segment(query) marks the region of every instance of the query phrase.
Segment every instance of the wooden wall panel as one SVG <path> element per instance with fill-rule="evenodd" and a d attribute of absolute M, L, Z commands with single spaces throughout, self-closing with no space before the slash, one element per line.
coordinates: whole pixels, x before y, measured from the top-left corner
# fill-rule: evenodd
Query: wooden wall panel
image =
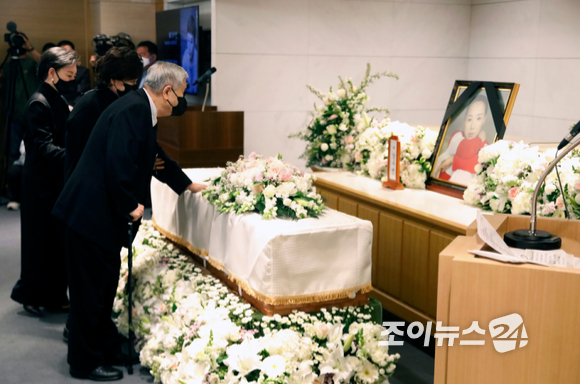
<path fill-rule="evenodd" d="M 397 298 L 400 298 L 401 292 L 401 262 L 402 250 L 403 228 L 403 220 L 394 216 L 380 212 L 379 227 L 379 248 L 378 255 L 376 287 L 381 290 Z"/>
<path fill-rule="evenodd" d="M 374 285 L 378 278 L 377 270 L 378 260 L 378 255 L 379 233 L 379 211 L 366 205 L 360 204 L 358 206 L 358 217 L 363 220 L 367 220 L 371 222 L 373 226 L 373 232 L 372 255 L 372 281 Z"/>
<path fill-rule="evenodd" d="M 412 306 L 424 312 L 427 312 L 427 295 L 426 295 L 428 276 L 429 238 L 429 228 L 406 220 L 403 225 L 403 247 L 401 265 L 401 299 Z"/>
<path fill-rule="evenodd" d="M 439 255 L 454 239 L 454 237 L 435 231 L 431 231 L 429 239 L 429 251 L 428 270 L 427 293 L 427 314 L 436 319 L 437 311 L 437 295 L 438 277 Z"/>
<path fill-rule="evenodd" d="M 332 193 L 325 189 L 317 188 L 317 193 L 318 193 L 322 196 L 325 206 L 331 209 L 337 210 L 338 206 L 338 195 Z"/>
<path fill-rule="evenodd" d="M 354 201 L 350 199 L 341 196 L 338 200 L 338 211 L 345 213 L 352 216 L 357 216 L 357 203 Z"/>

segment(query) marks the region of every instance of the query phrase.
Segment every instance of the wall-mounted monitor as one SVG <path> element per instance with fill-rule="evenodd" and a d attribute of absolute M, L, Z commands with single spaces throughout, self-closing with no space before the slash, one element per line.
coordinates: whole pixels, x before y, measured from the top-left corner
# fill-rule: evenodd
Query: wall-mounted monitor
<path fill-rule="evenodd" d="M 161 60 L 174 63 L 183 67 L 189 73 L 188 83 L 188 87 L 185 92 L 191 94 L 197 94 L 198 90 L 198 85 L 191 85 L 199 76 L 199 6 L 193 6 L 191 7 L 166 11 L 156 13 L 156 27 L 157 43 Z"/>

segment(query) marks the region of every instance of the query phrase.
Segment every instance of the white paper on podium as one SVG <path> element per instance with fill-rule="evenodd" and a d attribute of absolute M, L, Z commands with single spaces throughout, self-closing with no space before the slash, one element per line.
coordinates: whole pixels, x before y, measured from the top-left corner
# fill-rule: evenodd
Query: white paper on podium
<path fill-rule="evenodd" d="M 555 251 L 535 250 L 530 249 L 522 250 L 509 248 L 497 232 L 485 218 L 479 210 L 477 216 L 478 236 L 489 246 L 499 253 L 475 250 L 470 252 L 477 256 L 489 258 L 498 261 L 520 264 L 523 263 L 528 263 L 546 266 L 554 266 L 568 268 L 576 268 L 580 269 L 580 260 L 560 249 Z"/>
<path fill-rule="evenodd" d="M 517 259 L 521 259 L 524 261 L 523 255 L 508 247 L 501 237 L 497 232 L 485 218 L 481 211 L 477 211 L 477 226 L 478 228 L 477 233 L 480 238 L 488 245 L 500 254 L 506 256 L 513 257 Z"/>

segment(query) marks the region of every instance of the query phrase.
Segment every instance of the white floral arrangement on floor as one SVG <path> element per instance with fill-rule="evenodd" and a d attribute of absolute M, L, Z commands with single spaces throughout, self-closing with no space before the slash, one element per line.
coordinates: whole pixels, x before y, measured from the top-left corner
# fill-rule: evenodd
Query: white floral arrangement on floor
<path fill-rule="evenodd" d="M 305 151 L 301 157 L 307 160 L 307 166 L 317 166 L 339 168 L 343 166 L 341 158 L 344 153 L 345 146 L 354 142 L 357 136 L 369 126 L 370 121 L 365 112 L 382 111 L 388 114 L 388 110 L 383 108 L 365 108 L 370 98 L 366 93 L 366 88 L 376 80 L 382 77 L 390 77 L 398 80 L 398 76 L 392 73 L 382 72 L 370 75 L 371 66 L 367 63 L 367 69 L 364 77 L 359 86 L 355 86 L 350 78 L 344 80 L 339 76 L 340 83 L 335 93 L 331 87 L 329 92 L 325 94 L 310 85 L 306 87 L 323 102 L 322 106 L 315 105 L 312 117 L 306 129 L 290 136 L 302 139 L 307 142 Z"/>
<path fill-rule="evenodd" d="M 427 177 L 431 170 L 430 159 L 433 153 L 438 133 L 421 127 L 414 127 L 398 121 L 393 122 L 389 119 L 384 119 L 380 121 L 376 120 L 371 121 L 370 127 L 359 136 L 354 144 L 347 145 L 343 161 L 345 168 L 359 174 L 366 175 L 376 179 L 380 179 L 384 181 L 387 169 L 389 148 L 388 141 L 392 136 L 397 136 L 401 144 L 401 160 L 400 175 L 401 181 L 406 187 L 424 189 Z"/>
<path fill-rule="evenodd" d="M 311 384 L 315 383 L 388 384 L 388 377 L 393 374 L 399 355 L 388 355 L 388 346 L 378 346 L 381 335 L 385 328 L 371 322 L 370 306 L 325 310 L 313 315 L 295 311 L 292 315 L 267 317 L 253 311 L 250 305 L 228 290 L 219 280 L 205 273 L 161 235 L 149 221 L 144 221 L 133 244 L 133 329 L 142 365 L 149 367 L 155 381 L 167 384 Z M 121 273 L 114 307 L 118 329 L 128 336 L 127 298 L 125 288 L 127 280 L 127 250 L 123 248 Z"/>
<path fill-rule="evenodd" d="M 532 195 L 540 176 L 554 159 L 556 154 L 554 149 L 541 152 L 538 147 L 531 147 L 527 144 L 501 140 L 480 150 L 476 168 L 477 174 L 470 182 L 464 194 L 464 199 L 466 203 L 499 213 L 527 214 L 531 212 Z M 573 151 L 561 161 L 558 166 L 562 183 L 563 191 L 560 189 L 555 169 L 549 174 L 539 192 L 537 212 L 540 216 L 565 218 L 565 205 L 567 203 L 571 218 L 576 219 L 580 218 L 580 152 Z"/>
<path fill-rule="evenodd" d="M 266 157 L 252 153 L 247 159 L 241 158 L 234 163 L 229 162 L 220 176 L 210 179 L 210 186 L 202 192 L 204 198 L 221 212 L 240 214 L 248 212 L 256 212 L 262 215 L 263 219 L 273 219 L 277 217 L 285 217 L 295 220 L 307 218 L 317 218 L 322 212 L 324 207 L 322 198 L 312 185 L 314 178 L 311 174 L 306 174 L 297 168 L 283 161 L 280 155 L 276 158 Z"/>

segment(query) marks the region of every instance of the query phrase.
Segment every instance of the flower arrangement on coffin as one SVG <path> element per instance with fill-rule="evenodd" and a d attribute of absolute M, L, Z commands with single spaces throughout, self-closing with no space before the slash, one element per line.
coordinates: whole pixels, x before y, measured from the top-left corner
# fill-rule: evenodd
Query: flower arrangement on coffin
<path fill-rule="evenodd" d="M 424 189 L 428 173 L 432 170 L 429 160 L 432 155 L 437 137 L 437 133 L 422 127 L 415 127 L 397 121 L 393 122 L 388 118 L 381 121 L 373 120 L 369 128 L 359 135 L 355 143 L 346 146 L 346 151 L 342 159 L 346 168 L 359 174 L 367 175 L 373 178 L 384 181 L 386 169 L 388 164 L 388 140 L 393 136 L 397 136 L 401 144 L 401 170 L 400 175 L 401 181 L 406 187 Z"/>
<path fill-rule="evenodd" d="M 322 198 L 312 185 L 314 179 L 312 175 L 306 174 L 295 167 L 283 161 L 280 155 L 276 158 L 268 157 L 264 159 L 261 155 L 253 153 L 246 159 L 242 157 L 235 163 L 229 162 L 221 175 L 210 180 L 210 186 L 202 192 L 203 197 L 221 212 L 240 214 L 247 212 L 257 212 L 265 219 L 272 219 L 278 217 L 287 217 L 295 220 L 319 216 L 324 208 Z"/>
<path fill-rule="evenodd" d="M 370 98 L 366 93 L 366 88 L 376 80 L 382 77 L 398 78 L 397 74 L 382 72 L 370 75 L 371 66 L 367 63 L 367 69 L 364 77 L 359 86 L 355 86 L 350 78 L 344 79 L 339 77 L 340 83 L 335 93 L 331 87 L 329 93 L 325 94 L 310 85 L 306 87 L 323 102 L 322 106 L 315 105 L 311 120 L 305 130 L 289 136 L 299 138 L 307 142 L 305 151 L 301 157 L 307 160 L 307 166 L 316 166 L 340 168 L 343 166 L 341 159 L 345 146 L 354 142 L 357 136 L 369 126 L 370 121 L 365 112 L 382 111 L 388 114 L 388 110 L 383 108 L 365 108 Z"/>
<path fill-rule="evenodd" d="M 464 200 L 469 204 L 500 213 L 526 214 L 530 212 L 533 192 L 540 176 L 555 157 L 555 149 L 541 152 L 538 147 L 531 147 L 527 144 L 501 140 L 480 150 L 478 159 L 479 163 L 476 167 L 477 174 L 470 182 L 464 194 Z M 563 190 L 559 186 L 555 170 L 550 173 L 540 191 L 538 199 L 538 214 L 542 216 L 565 218 L 565 203 L 567 203 L 571 218 L 576 219 L 580 218 L 580 152 L 574 150 L 558 164 Z"/>
<path fill-rule="evenodd" d="M 393 374 L 399 355 L 388 355 L 388 346 L 379 346 L 378 342 L 385 328 L 372 322 L 369 306 L 327 310 L 314 314 L 295 312 L 288 316 L 263 317 L 209 274 L 205 275 L 184 255 L 155 230 L 150 221 L 144 221 L 134 243 L 133 298 L 134 308 L 132 329 L 136 336 L 136 347 L 140 352 L 141 365 L 148 366 L 155 380 L 168 384 L 262 384 L 270 383 L 287 384 L 342 383 L 361 384 L 388 383 L 387 377 Z M 114 307 L 118 329 L 128 335 L 127 298 L 125 288 L 127 273 L 127 250 L 123 249 L 121 275 Z"/>

